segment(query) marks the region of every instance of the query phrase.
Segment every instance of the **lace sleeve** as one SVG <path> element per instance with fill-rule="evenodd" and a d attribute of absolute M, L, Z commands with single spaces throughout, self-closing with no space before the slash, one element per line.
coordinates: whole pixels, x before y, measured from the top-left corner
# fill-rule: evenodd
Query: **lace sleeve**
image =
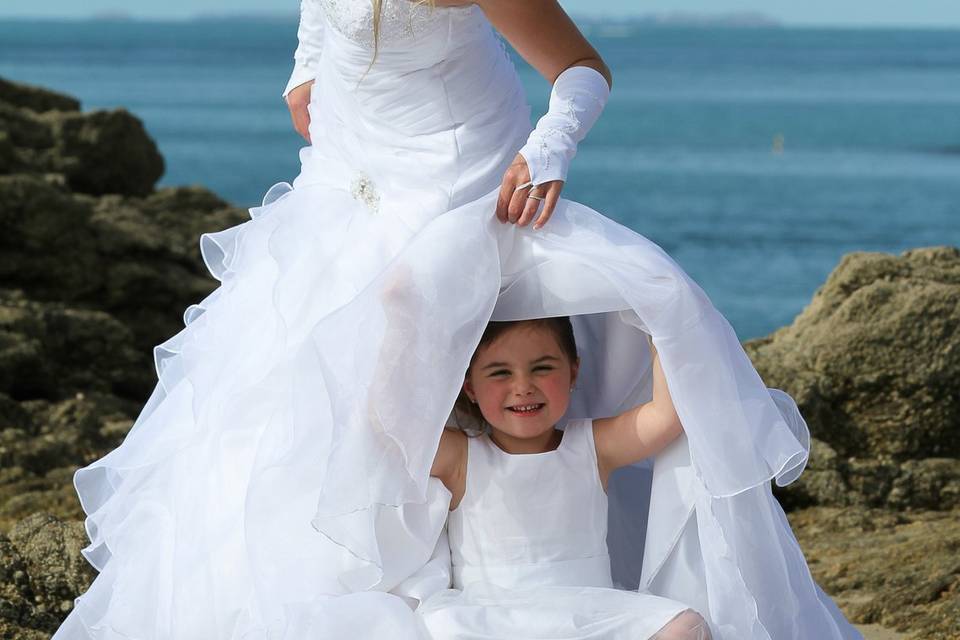
<path fill-rule="evenodd" d="M 301 0 L 300 7 L 300 20 L 297 34 L 298 38 L 298 45 L 294 54 L 294 66 L 292 74 L 282 95 L 284 99 L 292 89 L 304 83 L 314 79 L 317 65 L 322 50 L 324 27 L 324 21 L 319 4 L 314 0 Z"/>

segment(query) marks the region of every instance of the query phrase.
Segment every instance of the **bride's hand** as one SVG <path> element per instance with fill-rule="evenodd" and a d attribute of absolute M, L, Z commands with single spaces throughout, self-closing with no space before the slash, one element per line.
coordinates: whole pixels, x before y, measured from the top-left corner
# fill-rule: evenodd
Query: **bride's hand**
<path fill-rule="evenodd" d="M 560 180 L 546 182 L 536 186 L 527 186 L 517 189 L 518 186 L 526 185 L 530 180 L 530 173 L 523 155 L 518 154 L 504 175 L 497 204 L 496 215 L 501 222 L 515 223 L 519 226 L 525 226 L 536 216 L 539 208 L 540 212 L 532 228 L 539 229 L 545 224 L 552 214 L 560 195 L 564 182 Z M 529 196 L 538 196 L 541 200 Z"/>
<path fill-rule="evenodd" d="M 475 0 L 436 0 L 432 3 L 436 6 L 449 7 L 460 7 L 475 4 Z M 430 0 L 409 0 L 412 2 L 419 4 L 431 4 Z"/>
<path fill-rule="evenodd" d="M 286 100 L 291 116 L 294 128 L 308 143 L 311 143 L 309 131 L 310 118 L 308 108 L 311 97 L 311 88 L 315 81 L 311 80 L 296 87 L 287 94 Z"/>

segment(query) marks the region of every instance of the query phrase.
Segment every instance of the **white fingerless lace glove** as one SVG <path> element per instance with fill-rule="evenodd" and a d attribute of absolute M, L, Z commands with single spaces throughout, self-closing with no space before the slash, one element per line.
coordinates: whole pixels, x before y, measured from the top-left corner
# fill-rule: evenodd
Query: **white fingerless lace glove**
<path fill-rule="evenodd" d="M 300 20 L 298 30 L 298 46 L 294 54 L 294 68 L 292 74 L 282 95 L 284 99 L 291 90 L 298 86 L 315 78 L 317 65 L 322 50 L 324 30 L 324 22 L 319 3 L 314 0 L 301 0 L 300 7 Z"/>
<path fill-rule="evenodd" d="M 555 180 L 566 180 L 570 163 L 576 152 L 577 146 L 597 120 L 605 105 L 610 92 L 606 79 L 597 71 L 589 67 L 575 66 L 564 70 L 555 80 L 551 94 L 548 111 L 539 121 L 519 153 L 524 157 L 529 169 L 532 183 L 536 185 Z"/>

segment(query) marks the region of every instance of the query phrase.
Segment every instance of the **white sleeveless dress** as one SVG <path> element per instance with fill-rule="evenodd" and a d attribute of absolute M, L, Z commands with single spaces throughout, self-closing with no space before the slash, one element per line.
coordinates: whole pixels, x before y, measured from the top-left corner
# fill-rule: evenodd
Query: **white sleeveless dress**
<path fill-rule="evenodd" d="M 804 422 L 785 419 L 748 359 L 732 329 L 696 283 L 656 244 L 579 203 L 562 199 L 549 223 L 540 231 L 499 223 L 493 215 L 500 178 L 531 130 L 530 112 L 513 64 L 479 6 L 434 9 L 408 0 L 384 0 L 379 49 L 374 62 L 371 0 L 302 0 L 303 33 L 323 33 L 322 51 L 304 67 L 314 79 L 309 109 L 312 144 L 300 150 L 301 170 L 292 183 L 273 186 L 245 223 L 200 237 L 200 251 L 219 288 L 184 312 L 185 328 L 154 349 L 158 384 L 122 445 L 74 474 L 90 541 L 83 554 L 100 573 L 55 635 L 55 639 L 221 640 L 337 638 L 424 639 L 423 622 L 412 608 L 449 584 L 442 534 L 450 495 L 428 473 L 472 352 L 488 321 L 572 314 L 583 364 L 567 418 L 612 415 L 650 399 L 650 362 L 645 333 L 652 334 L 686 434 L 679 457 L 657 460 L 652 493 L 622 485 L 619 493 L 637 496 L 634 512 L 651 515 L 647 535 L 622 535 L 616 553 L 643 562 L 643 582 L 705 614 L 722 640 L 835 640 L 859 637 L 815 583 L 768 484 L 796 479 L 809 453 Z"/>
<path fill-rule="evenodd" d="M 447 519 L 452 565 L 452 588 L 427 599 L 418 610 L 435 640 L 502 639 L 524 638 L 535 639 L 590 638 L 609 640 L 646 640 L 689 606 L 676 601 L 645 593 L 613 589 L 607 541 L 608 500 L 599 476 L 591 419 L 569 421 L 557 449 L 543 453 L 513 455 L 502 450 L 486 435 L 469 438 L 465 495 Z"/>

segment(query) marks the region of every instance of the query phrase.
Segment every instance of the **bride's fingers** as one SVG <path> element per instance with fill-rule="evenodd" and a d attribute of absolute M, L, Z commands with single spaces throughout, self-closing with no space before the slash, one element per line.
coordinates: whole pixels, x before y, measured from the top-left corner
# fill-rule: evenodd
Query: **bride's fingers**
<path fill-rule="evenodd" d="M 502 179 L 497 205 L 496 215 L 500 222 L 515 222 L 522 212 L 523 205 L 522 201 L 525 197 L 531 184 L 529 171 L 522 155 L 518 153 L 511 164 L 506 170 Z M 519 193 L 523 198 L 517 197 Z"/>
<path fill-rule="evenodd" d="M 535 187 L 527 192 L 527 199 L 521 216 L 517 221 L 517 226 L 526 226 L 536 215 L 540 207 L 545 201 L 543 194 L 543 187 Z M 536 198 L 530 196 L 537 196 Z"/>
<path fill-rule="evenodd" d="M 563 185 L 563 181 L 556 181 L 551 183 L 547 191 L 541 212 L 533 226 L 534 231 L 542 228 L 552 215 L 560 196 Z"/>
<path fill-rule="evenodd" d="M 528 199 L 527 197 L 530 191 L 530 187 L 514 189 L 508 208 L 507 220 L 512 223 L 516 223 L 520 218 L 524 212 Z"/>
<path fill-rule="evenodd" d="M 495 214 L 498 220 L 502 223 L 507 222 L 507 212 L 514 189 L 512 182 L 505 177 L 501 184 L 500 191 L 498 197 Z"/>

